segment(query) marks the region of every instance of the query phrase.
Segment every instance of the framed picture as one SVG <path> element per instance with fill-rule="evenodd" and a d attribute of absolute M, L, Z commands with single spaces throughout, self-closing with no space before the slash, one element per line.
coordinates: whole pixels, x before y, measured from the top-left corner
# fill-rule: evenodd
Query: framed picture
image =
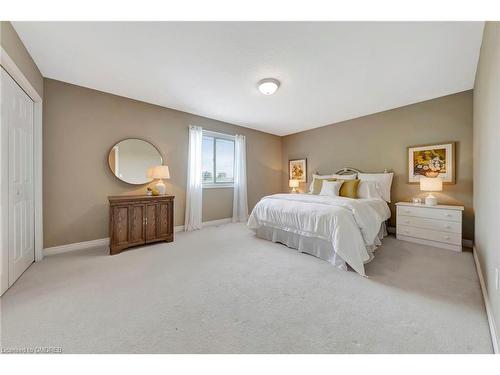
<path fill-rule="evenodd" d="M 407 165 L 408 171 L 408 183 L 419 183 L 420 176 L 433 177 L 440 177 L 443 179 L 443 183 L 451 184 L 455 184 L 455 142 L 450 142 L 450 143 L 416 146 L 412 146 L 408 147 L 408 161 Z"/>
<path fill-rule="evenodd" d="M 289 179 L 292 180 L 298 180 L 301 182 L 307 182 L 307 159 L 299 159 L 295 160 L 289 160 Z"/>

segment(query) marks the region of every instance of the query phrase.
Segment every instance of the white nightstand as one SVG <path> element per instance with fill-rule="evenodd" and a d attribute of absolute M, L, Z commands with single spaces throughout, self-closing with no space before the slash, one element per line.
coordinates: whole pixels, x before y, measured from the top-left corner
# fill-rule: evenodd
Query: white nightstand
<path fill-rule="evenodd" d="M 459 206 L 441 205 L 431 206 L 406 202 L 396 202 L 397 210 L 397 226 L 396 231 L 398 239 L 442 248 L 457 251 L 462 251 L 462 216 L 463 206 Z"/>

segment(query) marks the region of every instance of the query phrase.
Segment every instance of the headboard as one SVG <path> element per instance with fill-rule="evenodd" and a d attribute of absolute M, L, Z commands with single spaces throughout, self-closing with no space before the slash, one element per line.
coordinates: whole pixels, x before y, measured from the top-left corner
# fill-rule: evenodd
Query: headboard
<path fill-rule="evenodd" d="M 342 175 L 347 175 L 361 173 L 361 171 L 353 168 L 347 167 L 345 167 L 335 172 L 335 174 Z"/>
<path fill-rule="evenodd" d="M 335 174 L 342 175 L 348 175 L 352 174 L 363 173 L 363 172 L 357 169 L 349 167 L 345 167 L 335 172 Z M 383 173 L 388 173 L 388 169 L 384 169 Z M 320 174 L 317 170 L 315 173 L 316 174 Z"/>

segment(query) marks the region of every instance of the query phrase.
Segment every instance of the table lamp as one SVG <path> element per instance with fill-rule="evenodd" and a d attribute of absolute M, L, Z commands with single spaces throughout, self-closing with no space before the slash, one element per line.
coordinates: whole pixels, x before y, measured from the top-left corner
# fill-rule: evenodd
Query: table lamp
<path fill-rule="evenodd" d="M 431 178 L 422 176 L 420 179 L 420 190 L 429 192 L 429 195 L 425 199 L 425 204 L 432 206 L 437 205 L 437 197 L 433 196 L 431 192 L 442 191 L 443 187 L 443 182 L 441 178 L 437 177 Z"/>
<path fill-rule="evenodd" d="M 158 179 L 158 181 L 155 186 L 155 187 L 158 191 L 160 195 L 162 195 L 166 194 L 166 186 L 163 181 L 163 179 L 169 179 L 170 177 L 169 170 L 168 166 L 164 165 L 159 165 L 161 166 L 155 166 L 152 171 L 151 177 L 155 179 Z"/>
<path fill-rule="evenodd" d="M 293 188 L 292 189 L 292 193 L 296 193 L 298 192 L 297 188 L 299 187 L 299 182 L 301 181 L 297 180 L 289 180 L 289 187 Z"/>

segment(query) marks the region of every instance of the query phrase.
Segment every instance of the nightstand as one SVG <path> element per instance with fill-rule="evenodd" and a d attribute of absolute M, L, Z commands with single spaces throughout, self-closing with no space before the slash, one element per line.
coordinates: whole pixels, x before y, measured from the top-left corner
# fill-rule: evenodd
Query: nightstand
<path fill-rule="evenodd" d="M 396 233 L 398 239 L 437 247 L 457 251 L 462 251 L 462 216 L 463 206 L 439 205 L 431 206 L 406 202 L 396 202 L 397 212 Z"/>

